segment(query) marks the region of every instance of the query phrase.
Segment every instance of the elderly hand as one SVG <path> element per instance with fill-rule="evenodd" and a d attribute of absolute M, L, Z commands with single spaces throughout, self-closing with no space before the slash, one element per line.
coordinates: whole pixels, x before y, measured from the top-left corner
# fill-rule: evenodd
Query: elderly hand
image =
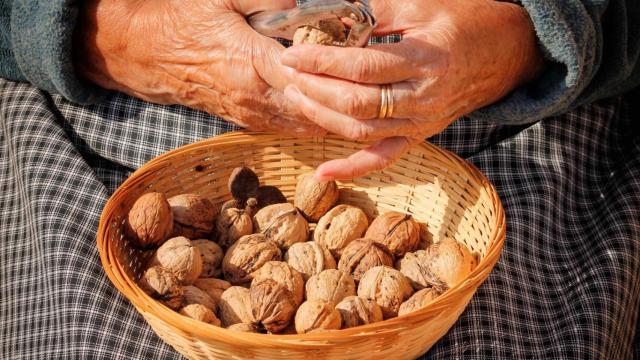
<path fill-rule="evenodd" d="M 281 65 L 278 60 L 284 48 L 275 40 L 259 35 L 245 22 L 245 15 L 262 10 L 284 9 L 296 6 L 294 0 L 261 1 L 257 0 L 196 0 L 186 1 L 164 0 L 92 0 L 84 2 L 74 45 L 76 65 L 81 75 L 103 87 L 120 91 L 152 102 L 164 104 L 181 104 L 217 115 L 253 130 L 287 131 L 305 135 L 325 133 L 325 131 L 307 120 L 297 107 L 292 107 L 281 92 L 290 81 L 291 69 Z"/>
<path fill-rule="evenodd" d="M 356 140 L 378 140 L 372 146 L 345 159 L 330 161 L 318 168 L 316 175 L 319 179 L 348 179 L 387 167 L 407 150 L 411 144 L 438 133 L 459 117 L 499 99 L 517 86 L 535 77 L 542 63 L 532 24 L 525 10 L 517 5 L 489 0 L 416 0 L 406 1 L 372 0 L 371 5 L 379 21 L 378 34 L 401 33 L 404 39 L 399 43 L 375 45 L 368 48 L 344 48 L 315 45 L 300 45 L 289 48 L 282 54 L 281 63 L 298 71 L 284 93 L 291 101 L 298 105 L 310 120 L 332 132 Z M 392 118 L 379 119 L 382 84 L 391 84 L 394 107 Z"/>

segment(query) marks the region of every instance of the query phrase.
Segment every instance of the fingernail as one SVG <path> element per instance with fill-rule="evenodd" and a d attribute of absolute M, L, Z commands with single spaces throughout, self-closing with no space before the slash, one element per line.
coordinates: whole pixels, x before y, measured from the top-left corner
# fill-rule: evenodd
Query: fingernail
<path fill-rule="evenodd" d="M 298 68 L 299 66 L 300 59 L 298 56 L 291 52 L 285 51 L 282 55 L 280 61 L 282 65 L 294 68 Z"/>
<path fill-rule="evenodd" d="M 300 100 L 302 95 L 298 88 L 294 85 L 291 84 L 286 87 L 284 91 L 284 95 L 291 101 L 294 103 L 298 103 Z"/>

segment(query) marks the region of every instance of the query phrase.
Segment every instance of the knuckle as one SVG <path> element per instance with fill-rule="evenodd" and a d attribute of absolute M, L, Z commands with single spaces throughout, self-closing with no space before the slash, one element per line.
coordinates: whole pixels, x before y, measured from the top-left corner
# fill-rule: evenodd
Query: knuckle
<path fill-rule="evenodd" d="M 351 74 L 354 74 L 354 80 L 358 82 L 365 82 L 372 81 L 373 77 L 377 74 L 383 69 L 382 62 L 379 58 L 371 56 L 366 53 L 364 53 L 355 58 L 352 64 Z"/>
<path fill-rule="evenodd" d="M 367 103 L 362 94 L 356 93 L 351 92 L 342 97 L 342 104 L 341 108 L 344 113 L 350 116 L 355 117 L 360 117 L 364 116 Z"/>
<path fill-rule="evenodd" d="M 348 137 L 355 140 L 367 140 L 370 138 L 372 133 L 372 129 L 368 126 L 361 124 L 357 124 L 359 125 L 352 126 L 348 132 Z"/>

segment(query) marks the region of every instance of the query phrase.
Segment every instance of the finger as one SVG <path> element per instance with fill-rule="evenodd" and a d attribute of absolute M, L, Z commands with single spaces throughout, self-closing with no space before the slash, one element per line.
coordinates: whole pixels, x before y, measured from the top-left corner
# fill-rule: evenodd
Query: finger
<path fill-rule="evenodd" d="M 235 11 L 246 16 L 262 11 L 273 10 L 284 10 L 296 7 L 296 0 L 272 0 L 268 1 L 250 0 L 225 0 L 228 1 L 228 6 Z"/>
<path fill-rule="evenodd" d="M 330 132 L 343 136 L 350 139 L 361 140 L 375 140 L 393 136 L 400 136 L 419 133 L 419 129 L 414 122 L 408 119 L 398 119 L 394 118 L 386 119 L 378 119 L 362 120 L 351 117 L 328 108 L 304 95 L 292 84 L 285 89 L 285 95 L 293 104 L 298 106 L 304 115 L 311 121 Z"/>
<path fill-rule="evenodd" d="M 382 98 L 381 85 L 361 84 L 321 75 L 315 75 L 306 73 L 294 72 L 291 81 L 304 95 L 337 112 L 359 119 L 374 119 L 379 117 Z M 401 82 L 390 85 L 393 105 L 393 118 L 413 118 L 417 109 L 414 82 Z"/>
<path fill-rule="evenodd" d="M 316 74 L 323 74 L 360 83 L 379 84 L 399 82 L 426 75 L 438 69 L 434 66 L 439 64 L 436 58 L 442 51 L 431 51 L 426 43 L 418 44 L 418 39 L 410 38 L 394 44 L 380 44 L 365 48 L 339 47 L 305 44 L 290 47 L 284 51 L 280 60 L 282 64 L 293 68 L 299 71 Z"/>
<path fill-rule="evenodd" d="M 366 149 L 357 152 L 345 159 L 338 159 L 329 161 L 322 164 L 318 167 L 315 173 L 315 177 L 319 180 L 323 181 L 338 180 L 347 180 L 359 177 L 375 171 L 381 170 L 391 165 L 405 153 L 407 152 L 414 141 L 406 137 L 391 137 L 379 141 Z"/>

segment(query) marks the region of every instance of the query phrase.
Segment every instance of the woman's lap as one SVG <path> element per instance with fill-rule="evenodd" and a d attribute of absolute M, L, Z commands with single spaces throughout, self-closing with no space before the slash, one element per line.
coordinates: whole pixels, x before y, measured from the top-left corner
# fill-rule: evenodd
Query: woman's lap
<path fill-rule="evenodd" d="M 638 350 L 634 339 L 640 299 L 640 138 L 638 123 L 622 100 L 613 100 L 580 108 L 568 114 L 524 127 L 495 126 L 463 119 L 431 141 L 465 156 L 487 175 L 499 191 L 507 213 L 508 231 L 504 251 L 497 267 L 450 332 L 427 354 L 425 358 L 631 358 Z M 82 107 L 23 85 L 0 80 L 0 268 L 0 302 L 2 353 L 9 357 L 179 358 L 178 354 L 158 339 L 126 300 L 118 294 L 102 271 L 95 245 L 95 234 L 101 209 L 111 192 L 137 167 L 164 151 L 237 128 L 216 118 L 184 108 L 153 105 L 117 94 L 103 105 Z"/>

